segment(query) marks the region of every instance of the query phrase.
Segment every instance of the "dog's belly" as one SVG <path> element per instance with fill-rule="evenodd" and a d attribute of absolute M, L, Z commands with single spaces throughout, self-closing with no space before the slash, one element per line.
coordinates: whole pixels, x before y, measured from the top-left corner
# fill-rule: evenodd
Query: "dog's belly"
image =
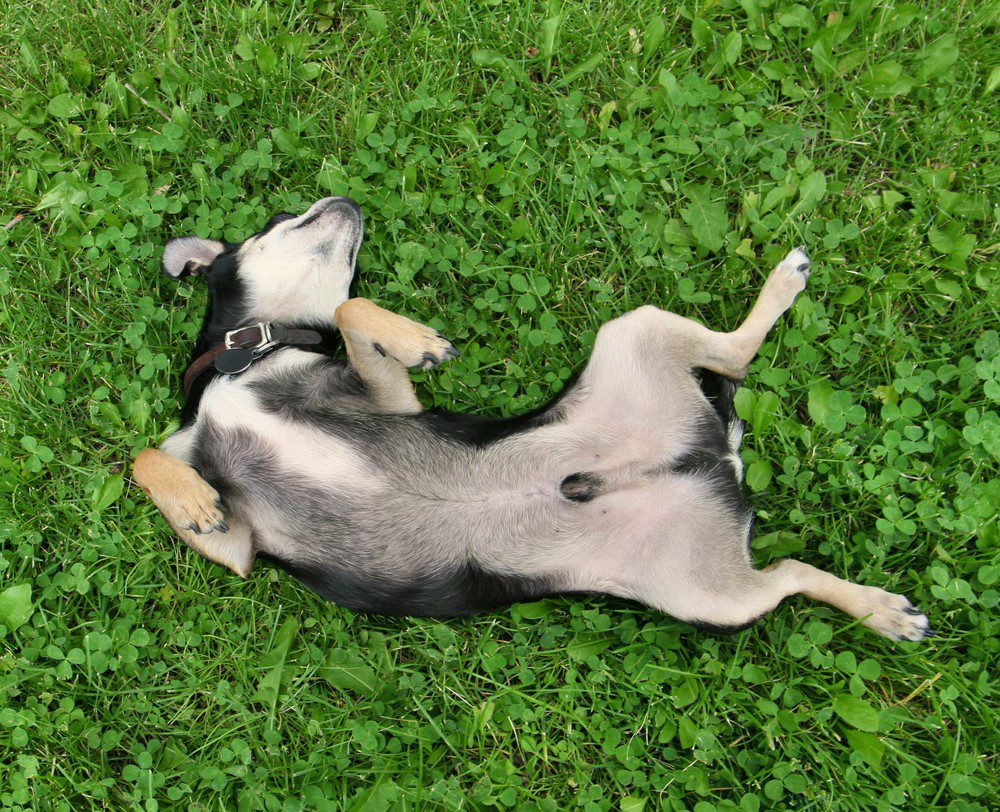
<path fill-rule="evenodd" d="M 732 552 L 741 560 L 745 560 L 745 543 L 732 544 L 733 539 L 746 541 L 750 524 L 750 512 L 732 505 L 704 477 L 663 474 L 647 479 L 638 479 L 582 505 L 576 521 L 581 536 L 576 548 L 580 582 L 576 588 L 605 591 L 625 597 L 633 597 L 628 585 L 654 576 L 666 584 L 679 577 L 688 583 L 710 548 L 718 560 Z"/>
<path fill-rule="evenodd" d="M 664 559 L 665 544 L 679 563 L 697 545 L 712 542 L 708 528 L 724 526 L 730 536 L 742 519 L 712 499 L 711 474 L 673 470 L 686 449 L 702 442 L 692 421 L 648 422 L 623 435 L 599 410 L 589 409 L 481 447 L 429 429 L 426 422 L 412 417 L 341 411 L 327 398 L 310 407 L 307 383 L 268 407 L 252 384 L 264 372 L 255 370 L 240 378 L 217 380 L 204 392 L 196 424 L 171 439 L 166 450 L 188 459 L 223 496 L 228 513 L 252 529 L 253 547 L 272 556 L 322 595 L 353 608 L 404 614 L 458 614 L 554 591 L 597 590 L 628 596 L 633 575 Z M 729 461 L 721 463 L 733 480 L 734 469 Z"/>

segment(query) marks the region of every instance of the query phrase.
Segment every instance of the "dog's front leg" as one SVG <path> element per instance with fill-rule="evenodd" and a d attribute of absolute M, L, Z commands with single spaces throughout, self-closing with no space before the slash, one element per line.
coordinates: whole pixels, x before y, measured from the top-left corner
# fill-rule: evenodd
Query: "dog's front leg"
<path fill-rule="evenodd" d="M 242 577 L 247 577 L 251 572 L 255 554 L 249 526 L 231 519 L 228 524 L 223 514 L 221 501 L 216 490 L 189 465 L 164 451 L 150 448 L 140 452 L 133 462 L 133 480 L 144 490 L 179 537 L 197 552 L 212 561 L 226 567 Z"/>
<path fill-rule="evenodd" d="M 335 313 L 335 322 L 343 337 L 350 363 L 362 379 L 373 401 L 380 411 L 392 413 L 415 413 L 422 410 L 407 372 L 408 368 L 427 369 L 459 355 L 457 351 L 439 332 L 405 317 L 386 310 L 365 299 L 354 298 L 339 306 Z"/>

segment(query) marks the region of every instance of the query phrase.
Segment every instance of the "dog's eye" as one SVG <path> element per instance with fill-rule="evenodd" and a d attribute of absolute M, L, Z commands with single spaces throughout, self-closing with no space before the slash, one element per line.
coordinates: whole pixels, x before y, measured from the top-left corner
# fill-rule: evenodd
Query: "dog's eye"
<path fill-rule="evenodd" d="M 290 219 L 294 219 L 295 215 L 285 212 L 281 212 L 271 217 L 257 236 L 262 236 L 267 233 L 282 222 Z"/>

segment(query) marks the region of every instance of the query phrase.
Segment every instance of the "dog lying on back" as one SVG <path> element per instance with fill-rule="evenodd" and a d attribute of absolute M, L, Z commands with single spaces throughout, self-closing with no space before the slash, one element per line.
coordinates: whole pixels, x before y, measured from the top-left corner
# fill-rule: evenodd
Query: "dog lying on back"
<path fill-rule="evenodd" d="M 360 208 L 347 197 L 318 200 L 304 215 L 279 214 L 240 245 L 186 236 L 167 242 L 162 267 L 167 276 L 202 275 L 209 286 L 209 306 L 186 378 L 181 427 L 158 449 L 146 449 L 135 459 L 134 476 L 183 541 L 203 555 L 246 578 L 258 553 L 266 555 L 321 595 L 354 610 L 399 615 L 458 616 L 559 592 L 597 592 L 632 599 L 702 628 L 733 632 L 752 623 L 788 596 L 800 593 L 840 608 L 887 638 L 917 640 L 930 633 L 927 619 L 902 596 L 847 581 L 791 558 L 757 571 L 748 552 L 753 514 L 742 490 L 741 426 L 733 407 L 734 394 L 770 328 L 805 286 L 810 263 L 801 249 L 794 250 L 772 271 L 747 319 L 734 332 L 722 333 L 648 305 L 603 325 L 584 372 L 545 408 L 522 416 L 500 419 L 421 410 L 406 370 L 437 365 L 458 353 L 440 333 L 348 294 L 363 230 Z M 338 334 L 347 350 L 347 362 L 331 356 Z"/>

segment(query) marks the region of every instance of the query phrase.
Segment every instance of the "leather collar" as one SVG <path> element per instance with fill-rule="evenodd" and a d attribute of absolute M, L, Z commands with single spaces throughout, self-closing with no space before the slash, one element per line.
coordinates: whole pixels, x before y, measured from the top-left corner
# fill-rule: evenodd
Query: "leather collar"
<path fill-rule="evenodd" d="M 288 329 L 266 322 L 260 322 L 254 325 L 227 332 L 223 342 L 216 345 L 200 356 L 189 366 L 183 377 L 183 391 L 186 398 L 197 378 L 211 367 L 222 374 L 235 375 L 245 371 L 257 360 L 280 346 L 305 346 L 316 345 L 322 342 L 321 334 L 312 330 Z"/>

